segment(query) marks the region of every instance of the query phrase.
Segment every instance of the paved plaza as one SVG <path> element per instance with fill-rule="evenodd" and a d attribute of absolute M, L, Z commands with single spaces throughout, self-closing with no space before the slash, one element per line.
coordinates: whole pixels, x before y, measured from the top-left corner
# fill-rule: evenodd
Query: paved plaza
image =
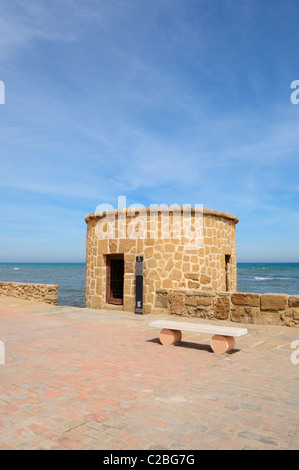
<path fill-rule="evenodd" d="M 299 365 L 291 363 L 291 354 L 299 359 L 291 348 L 292 341 L 299 340 L 299 329 L 275 326 L 244 325 L 225 322 L 213 322 L 233 326 L 246 326 L 249 335 L 236 339 L 235 349 L 230 353 L 222 356 L 211 353 L 208 334 L 183 333 L 183 339 L 179 346 L 162 347 L 157 338 L 159 331 L 148 326 L 149 321 L 166 317 L 158 314 L 140 316 L 117 310 L 96 310 L 67 307 L 53 307 L 0 296 L 0 339 L 5 345 L 5 364 L 0 365 L 0 449 L 149 449 L 153 450 L 164 449 L 299 449 Z M 203 324 L 208 321 L 189 319 Z M 187 318 L 174 318 L 185 322 Z"/>

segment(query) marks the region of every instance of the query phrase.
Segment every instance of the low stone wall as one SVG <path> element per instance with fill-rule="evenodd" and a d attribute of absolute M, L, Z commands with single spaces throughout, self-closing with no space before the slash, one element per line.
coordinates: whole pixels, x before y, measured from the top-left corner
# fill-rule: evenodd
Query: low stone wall
<path fill-rule="evenodd" d="M 43 302 L 54 305 L 57 305 L 58 293 L 58 285 L 44 284 L 24 283 L 12 282 L 8 282 L 0 281 L 0 295 L 14 297 L 26 300 L 33 300 L 37 302 Z"/>
<path fill-rule="evenodd" d="M 248 324 L 299 326 L 299 295 L 273 294 L 244 293 L 238 292 L 221 292 L 190 290 L 173 290 L 161 289 L 156 292 L 156 301 L 155 305 L 156 309 L 163 309 L 171 314 L 176 315 L 209 319 L 215 319 L 228 320 Z"/>

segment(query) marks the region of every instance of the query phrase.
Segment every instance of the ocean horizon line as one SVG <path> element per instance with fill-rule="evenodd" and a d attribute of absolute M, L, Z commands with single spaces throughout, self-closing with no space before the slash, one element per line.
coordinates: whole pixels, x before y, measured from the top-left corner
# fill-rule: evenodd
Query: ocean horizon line
<path fill-rule="evenodd" d="M 11 261 L 13 262 L 0 262 L 0 282 L 15 282 L 49 284 L 59 284 L 58 297 L 58 305 L 70 305 L 81 307 L 85 305 L 85 291 L 86 263 L 81 261 L 79 262 L 48 262 L 27 262 L 23 261 L 21 262 Z M 268 262 L 259 261 L 255 262 L 237 261 L 237 292 L 280 293 L 292 295 L 299 295 L 299 262 Z"/>
<path fill-rule="evenodd" d="M 86 264 L 86 261 L 0 261 L 0 265 L 5 264 Z M 299 264 L 299 260 L 297 261 L 237 261 L 237 264 L 290 264 Z"/>

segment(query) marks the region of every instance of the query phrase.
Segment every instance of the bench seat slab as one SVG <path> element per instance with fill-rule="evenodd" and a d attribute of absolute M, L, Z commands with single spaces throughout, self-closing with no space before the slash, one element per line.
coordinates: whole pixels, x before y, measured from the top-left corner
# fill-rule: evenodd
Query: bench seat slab
<path fill-rule="evenodd" d="M 248 330 L 245 328 L 227 327 L 227 326 L 204 324 L 206 323 L 197 323 L 179 322 L 164 320 L 158 320 L 149 323 L 149 326 L 158 328 L 162 329 L 166 329 L 184 331 L 189 331 L 197 333 L 204 333 L 214 335 L 228 336 L 235 337 L 239 337 L 247 334 Z"/>

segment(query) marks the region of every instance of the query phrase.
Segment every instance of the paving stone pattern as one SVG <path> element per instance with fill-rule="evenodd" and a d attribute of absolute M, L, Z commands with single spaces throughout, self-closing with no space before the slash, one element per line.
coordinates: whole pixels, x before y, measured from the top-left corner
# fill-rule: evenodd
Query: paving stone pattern
<path fill-rule="evenodd" d="M 299 338 L 299 329 L 275 326 L 246 325 L 249 331 L 247 336 L 237 339 L 235 348 L 230 354 L 219 356 L 212 353 L 208 335 L 185 333 L 179 346 L 163 347 L 157 339 L 158 331 L 149 327 L 148 322 L 158 318 L 153 315 L 138 316 L 125 312 L 44 306 L 38 309 L 31 307 L 31 303 L 16 304 L 0 298 L 0 338 L 5 344 L 5 364 L 0 366 L 0 449 L 200 449 L 299 449 L 299 398 L 299 366 L 291 363 L 291 342 Z"/>

